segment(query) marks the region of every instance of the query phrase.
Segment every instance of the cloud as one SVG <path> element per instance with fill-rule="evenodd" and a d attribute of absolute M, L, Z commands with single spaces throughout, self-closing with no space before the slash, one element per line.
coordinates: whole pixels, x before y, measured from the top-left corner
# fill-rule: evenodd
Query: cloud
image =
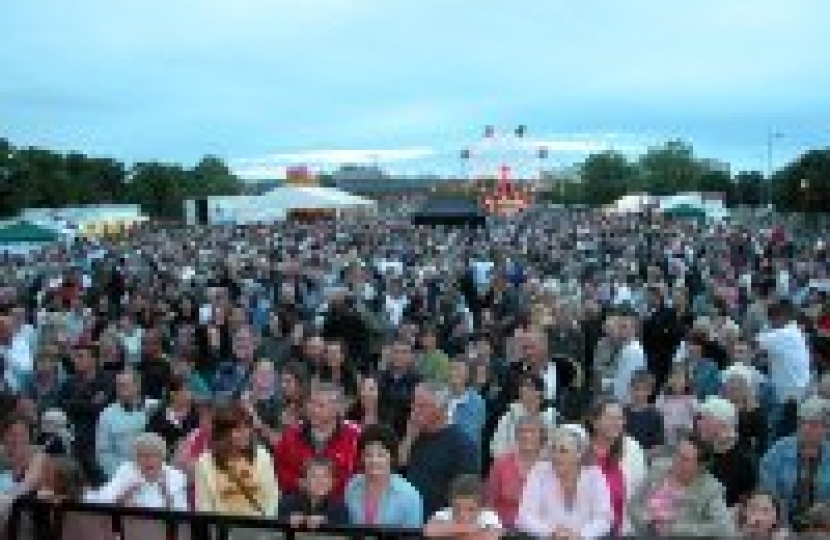
<path fill-rule="evenodd" d="M 243 178 L 263 178 L 283 175 L 287 167 L 301 165 L 325 169 L 347 164 L 358 165 L 378 164 L 383 165 L 399 162 L 427 159 L 437 154 L 432 147 L 422 146 L 400 148 L 386 149 L 345 149 L 311 150 L 270 154 L 265 156 L 250 158 L 243 158 L 232 160 L 231 167 L 237 175 Z"/>
<path fill-rule="evenodd" d="M 483 140 L 473 146 L 473 154 L 485 158 L 488 154 L 497 155 L 505 155 L 535 152 L 544 148 L 551 154 L 585 155 L 613 149 L 624 153 L 635 153 L 645 150 L 651 142 L 641 136 L 613 133 L 578 133 L 576 134 L 550 135 L 537 137 L 528 137 L 521 139 L 509 138 L 495 141 Z"/>
<path fill-rule="evenodd" d="M 588 154 L 605 151 L 611 149 L 617 150 L 626 153 L 635 152 L 643 148 L 641 145 L 623 140 L 614 140 L 622 137 L 611 137 L 603 136 L 593 137 L 587 136 L 585 137 L 559 138 L 545 138 L 533 140 L 528 140 L 523 143 L 524 147 L 530 149 L 537 149 L 546 148 L 550 153 Z"/>
<path fill-rule="evenodd" d="M 283 178 L 286 176 L 287 167 L 283 166 L 249 166 L 251 167 L 232 168 L 233 173 L 242 180 L 247 180 L 251 181 L 256 180 L 265 180 Z"/>
<path fill-rule="evenodd" d="M 176 0 L 111 1 L 101 0 L 51 0 L 46 11 L 39 2 L 6 1 L 0 26 L 6 47 L 0 48 L 0 135 L 19 145 L 36 144 L 62 150 L 78 150 L 130 160 L 160 159 L 194 162 L 207 152 L 224 157 L 265 156 L 275 148 L 285 152 L 270 160 L 242 160 L 238 167 L 281 167 L 299 162 L 322 166 L 375 161 L 407 171 L 458 171 L 458 151 L 487 124 L 528 124 L 533 142 L 550 147 L 552 162 L 612 147 L 626 153 L 670 137 L 689 139 L 716 158 L 747 159 L 764 150 L 764 134 L 772 128 L 795 134 L 781 145 L 782 160 L 803 148 L 825 144 L 830 108 L 826 21 L 830 13 L 828 0 L 699 0 L 684 3 L 661 0 L 599 0 L 592 2 L 397 0 Z M 397 152 L 424 142 L 435 154 Z M 649 136 L 647 144 L 631 136 L 607 137 L 608 131 Z M 394 152 L 331 149 L 380 148 Z"/>

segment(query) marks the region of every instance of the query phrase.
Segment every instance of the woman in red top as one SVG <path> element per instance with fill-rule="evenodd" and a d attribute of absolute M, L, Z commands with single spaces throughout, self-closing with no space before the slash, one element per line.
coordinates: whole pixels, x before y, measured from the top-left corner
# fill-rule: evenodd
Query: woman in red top
<path fill-rule="evenodd" d="M 515 445 L 511 449 L 495 458 L 488 477 L 486 487 L 486 506 L 494 510 L 498 515 L 504 527 L 513 528 L 518 512 L 528 472 L 539 461 L 546 438 L 546 426 L 541 417 L 525 415 L 518 419 L 515 428 Z"/>

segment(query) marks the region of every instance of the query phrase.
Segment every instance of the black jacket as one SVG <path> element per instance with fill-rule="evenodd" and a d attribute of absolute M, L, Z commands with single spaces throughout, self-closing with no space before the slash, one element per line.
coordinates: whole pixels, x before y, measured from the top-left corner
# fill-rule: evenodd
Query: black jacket
<path fill-rule="evenodd" d="M 667 378 L 672 362 L 673 356 L 682 339 L 683 330 L 676 312 L 673 308 L 662 305 L 644 319 L 642 331 L 642 343 L 647 359 L 649 371 L 653 374 L 657 380 L 658 384 L 662 384 Z"/>

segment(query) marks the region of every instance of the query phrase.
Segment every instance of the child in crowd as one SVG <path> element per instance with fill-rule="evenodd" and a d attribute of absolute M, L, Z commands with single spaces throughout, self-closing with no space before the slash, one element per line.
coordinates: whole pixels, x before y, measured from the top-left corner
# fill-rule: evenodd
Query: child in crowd
<path fill-rule="evenodd" d="M 347 524 L 349 519 L 347 511 L 343 503 L 335 500 L 332 496 L 332 492 L 334 484 L 334 465 L 328 458 L 315 458 L 308 461 L 305 467 L 299 493 L 286 494 L 280 501 L 279 505 L 278 518 L 282 521 L 288 521 L 292 527 L 313 529 L 325 525 L 340 525 Z"/>
<path fill-rule="evenodd" d="M 482 481 L 474 475 L 460 475 L 452 483 L 450 489 L 451 507 L 436 512 L 424 528 L 424 536 L 428 538 L 447 538 L 469 540 L 496 540 L 502 537 L 502 526 L 498 517 L 494 511 L 482 508 L 484 489 Z"/>
<path fill-rule="evenodd" d="M 672 447 L 677 440 L 679 433 L 688 429 L 693 425 L 698 404 L 697 399 L 693 392 L 688 375 L 688 367 L 683 361 L 674 364 L 669 374 L 664 391 L 658 396 L 655 405 L 658 411 L 662 414 L 663 418 L 665 444 Z"/>
<path fill-rule="evenodd" d="M 626 428 L 629 435 L 637 441 L 648 455 L 652 457 L 663 447 L 665 435 L 663 414 L 649 402 L 654 386 L 654 376 L 646 370 L 642 369 L 634 372 L 632 376 L 630 396 L 630 401 L 625 410 Z"/>
<path fill-rule="evenodd" d="M 774 540 L 786 538 L 788 533 L 782 522 L 783 517 L 778 502 L 773 494 L 765 491 L 756 491 L 749 496 L 737 512 L 737 528 L 742 537 L 763 540 Z"/>

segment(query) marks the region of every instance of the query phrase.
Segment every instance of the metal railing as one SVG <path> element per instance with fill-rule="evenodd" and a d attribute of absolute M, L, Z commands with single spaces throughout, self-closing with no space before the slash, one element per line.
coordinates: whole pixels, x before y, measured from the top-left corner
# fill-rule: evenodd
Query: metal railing
<path fill-rule="evenodd" d="M 389 539 L 422 538 L 421 529 L 382 527 L 365 527 L 346 525 L 323 525 L 317 528 L 294 528 L 290 524 L 272 519 L 246 517 L 197 512 L 149 509 L 111 505 L 72 502 L 58 503 L 26 497 L 15 502 L 9 515 L 5 537 L 10 540 L 96 540 L 92 538 L 65 538 L 64 529 L 68 516 L 93 516 L 105 522 L 109 538 L 139 538 L 149 540 L 146 534 L 139 533 L 129 534 L 129 529 L 137 524 L 154 525 L 159 532 L 158 537 L 164 540 L 233 540 L 237 532 L 243 532 L 246 538 L 253 532 L 255 537 L 276 538 L 278 532 L 285 540 L 293 540 L 304 535 L 325 536 L 353 539 Z"/>
<path fill-rule="evenodd" d="M 196 512 L 135 508 L 105 504 L 79 503 L 57 503 L 31 498 L 17 500 L 12 507 L 4 536 L 0 533 L 0 539 L 17 540 L 114 540 L 197 540 L 277 539 L 294 540 L 309 536 L 314 538 L 363 539 L 389 540 L 423 538 L 421 529 L 384 527 L 366 527 L 347 525 L 338 526 L 324 525 L 317 528 L 294 528 L 290 524 L 272 519 L 235 516 Z M 62 527 L 67 521 L 67 516 L 90 516 L 105 525 L 105 535 L 68 536 Z M 502 539 L 508 540 L 529 539 L 533 538 L 523 533 L 506 532 Z M 657 540 L 658 537 L 637 535 L 623 538 L 643 540 Z M 135 530 L 136 525 L 152 525 L 155 532 L 148 535 L 147 529 Z M 686 537 L 673 537 L 673 540 L 682 540 Z M 788 534 L 787 538 L 800 538 Z M 694 537 L 698 540 L 706 537 Z"/>

